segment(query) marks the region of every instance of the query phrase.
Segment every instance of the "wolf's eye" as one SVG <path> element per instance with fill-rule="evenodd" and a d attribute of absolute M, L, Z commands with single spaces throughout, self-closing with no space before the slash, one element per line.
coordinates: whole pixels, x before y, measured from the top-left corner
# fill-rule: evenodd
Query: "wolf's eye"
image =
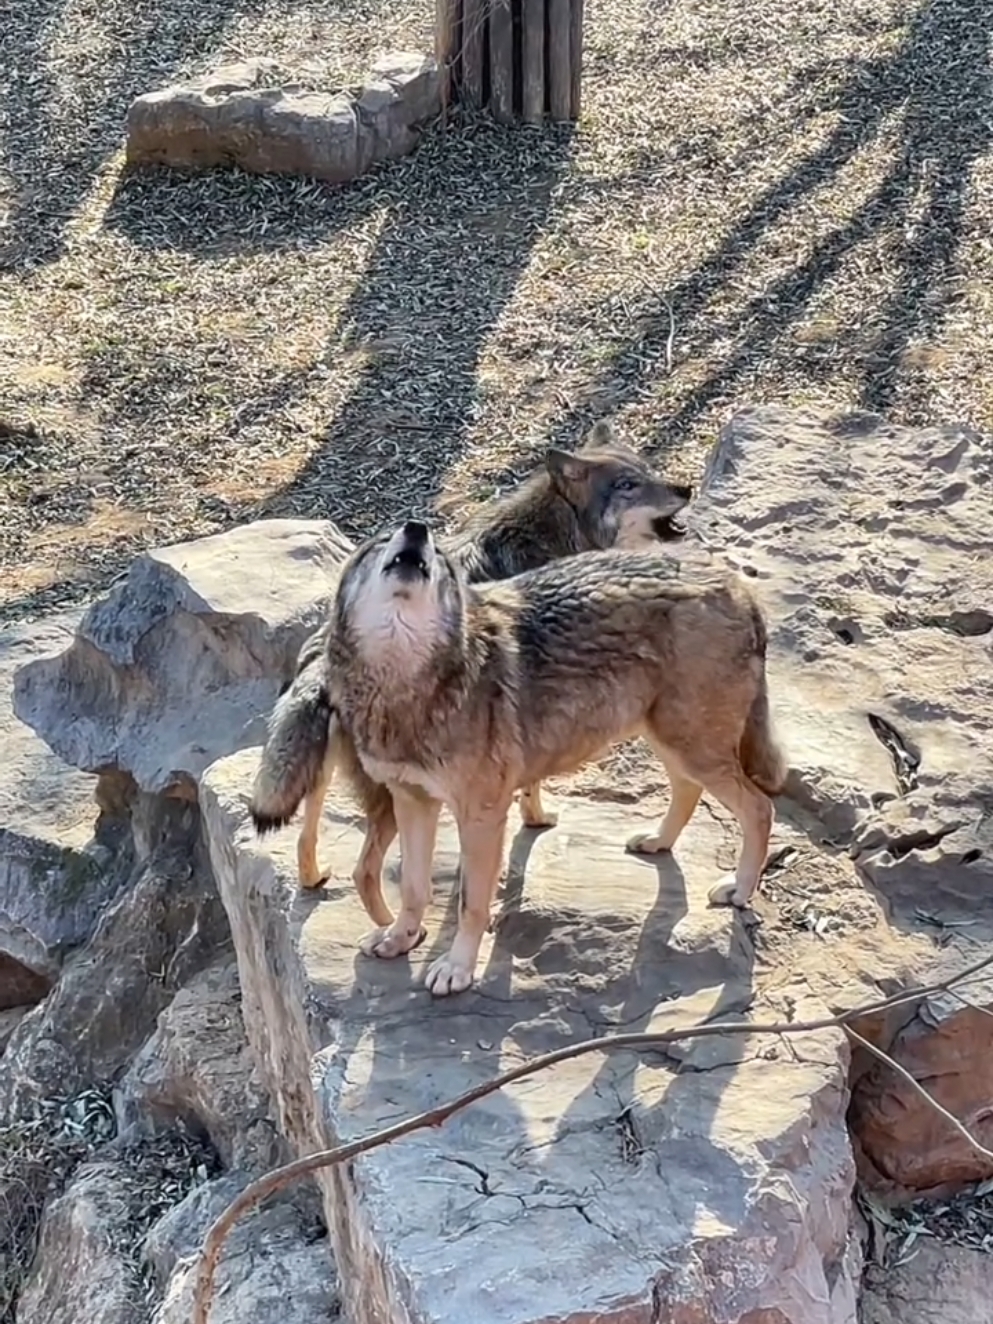
<path fill-rule="evenodd" d="M 632 492 L 640 485 L 637 479 L 629 475 L 618 477 L 614 482 L 613 487 L 616 492 Z"/>

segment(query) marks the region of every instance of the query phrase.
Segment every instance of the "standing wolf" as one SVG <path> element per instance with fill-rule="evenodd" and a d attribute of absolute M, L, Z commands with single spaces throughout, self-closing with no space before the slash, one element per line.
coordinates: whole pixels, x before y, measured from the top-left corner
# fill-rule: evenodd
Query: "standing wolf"
<path fill-rule="evenodd" d="M 692 497 L 691 489 L 669 484 L 633 452 L 617 442 L 608 423 L 599 422 L 577 454 L 549 449 L 544 466 L 512 493 L 476 512 L 449 543 L 449 552 L 471 582 L 501 580 L 559 558 L 590 550 L 676 538 L 681 532 L 674 519 Z M 298 876 L 303 887 L 317 887 L 324 879 L 317 858 L 318 833 L 326 790 L 337 769 L 366 814 L 366 834 L 353 878 L 364 906 L 374 923 L 386 927 L 393 919 L 382 892 L 382 866 L 397 830 L 390 791 L 366 775 L 350 741 L 330 712 L 325 627 L 305 642 L 297 663 L 297 675 L 274 707 L 253 792 L 251 812 L 259 834 L 287 824 L 303 800 L 305 813 L 298 841 Z M 556 819 L 542 805 L 538 783 L 522 789 L 520 805 L 523 822 L 532 827 L 551 826 Z"/>
<path fill-rule="evenodd" d="M 446 802 L 458 823 L 464 892 L 457 933 L 450 951 L 431 965 L 425 982 L 435 996 L 458 992 L 470 986 L 502 864 L 508 812 L 516 790 L 579 768 L 614 743 L 641 733 L 667 767 L 671 801 L 657 833 L 634 837 L 627 849 L 647 854 L 671 850 L 705 789 L 737 817 L 744 836 L 736 872 L 710 889 L 712 903 L 747 905 L 766 861 L 774 810 L 769 796 L 781 790 L 786 768 L 771 731 L 765 669 L 766 631 L 760 610 L 743 583 L 727 573 L 688 580 L 668 572 L 658 551 L 616 551 L 576 555 L 501 583 L 471 586 L 454 556 L 438 549 L 425 523 L 410 520 L 400 530 L 369 541 L 355 552 L 343 572 L 327 636 L 329 699 L 367 775 L 390 789 L 401 841 L 401 909 L 397 918 L 368 936 L 363 950 L 394 958 L 418 944 L 432 891 L 432 866 L 439 810 Z"/>

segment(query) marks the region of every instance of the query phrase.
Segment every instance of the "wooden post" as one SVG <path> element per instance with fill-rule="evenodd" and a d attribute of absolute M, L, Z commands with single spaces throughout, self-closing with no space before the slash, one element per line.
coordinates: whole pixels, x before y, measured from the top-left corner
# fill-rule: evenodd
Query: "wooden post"
<path fill-rule="evenodd" d="M 511 0 L 490 0 L 490 86 L 491 106 L 494 118 L 503 123 L 512 122 L 514 115 L 514 67 L 513 24 Z"/>
<path fill-rule="evenodd" d="M 458 52 L 458 22 L 460 7 L 460 0 L 436 0 L 435 11 L 435 57 L 439 74 L 441 108 L 444 113 L 451 102 L 455 78 L 455 64 Z"/>
<path fill-rule="evenodd" d="M 545 72 L 544 65 L 546 0 L 522 0 L 522 115 L 526 123 L 539 124 L 545 119 Z"/>
<path fill-rule="evenodd" d="M 484 32 L 488 17 L 489 0 L 462 0 L 462 69 L 461 90 L 464 101 L 476 108 L 482 107 L 484 98 Z"/>
<path fill-rule="evenodd" d="M 570 70 L 571 78 L 570 101 L 570 118 L 574 121 L 579 121 L 581 110 L 584 0 L 571 0 L 570 21 Z"/>
<path fill-rule="evenodd" d="M 563 122 L 570 120 L 571 104 L 571 33 L 570 0 L 547 0 L 549 48 L 548 53 L 548 108 L 552 121 Z"/>
<path fill-rule="evenodd" d="M 547 116 L 559 124 L 579 119 L 581 106 L 583 21 L 585 0 L 435 0 L 435 48 L 439 71 L 442 109 L 457 99 L 480 109 L 487 103 L 495 119 L 508 124 L 518 115 L 529 124 L 541 124 Z"/>

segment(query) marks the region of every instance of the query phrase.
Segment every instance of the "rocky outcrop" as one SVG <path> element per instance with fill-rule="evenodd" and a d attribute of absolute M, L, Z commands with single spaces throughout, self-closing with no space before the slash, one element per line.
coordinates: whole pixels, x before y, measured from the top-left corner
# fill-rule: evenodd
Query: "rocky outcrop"
<path fill-rule="evenodd" d="M 770 682 L 778 725 L 794 771 L 753 915 L 707 910 L 706 889 L 733 857 L 737 829 L 717 805 L 699 810 L 673 857 L 655 863 L 624 855 L 621 842 L 662 807 L 659 769 L 635 750 L 550 789 L 562 802 L 558 828 L 513 838 L 497 921 L 483 953 L 479 986 L 450 1003 L 431 1003 L 419 978 L 454 917 L 456 852 L 450 824 L 439 838 L 437 906 L 425 948 L 394 964 L 356 955 L 364 918 L 349 883 L 303 897 L 295 886 L 292 830 L 259 844 L 246 812 L 264 714 L 329 597 L 349 545 L 330 525 L 273 520 L 143 559 L 58 657 L 24 667 L 16 682 L 17 712 L 78 766 L 135 784 L 135 806 L 168 792 L 200 806 L 212 868 L 234 937 L 248 1040 L 280 1134 L 297 1153 L 354 1137 L 450 1097 L 522 1057 L 616 1027 L 681 1026 L 716 1017 L 797 1019 L 927 981 L 993 950 L 988 800 L 993 793 L 990 668 L 993 521 L 989 442 L 966 430 L 905 431 L 863 414 L 824 418 L 767 408 L 741 411 L 726 427 L 710 462 L 687 544 L 674 551 L 684 568 L 728 560 L 751 580 L 768 613 Z M 588 1055 L 485 1100 L 445 1124 L 322 1175 L 320 1186 L 354 1324 L 474 1319 L 514 1324 L 607 1318 L 677 1324 L 854 1324 L 861 1266 L 850 1224 L 855 1161 L 845 1121 L 851 1118 L 862 1175 L 893 1195 L 986 1175 L 982 1158 L 920 1107 L 904 1082 L 832 1030 L 812 1036 L 688 1039 L 655 1056 Z M 982 1100 L 992 989 L 977 981 L 967 997 L 927 998 L 858 1026 L 993 1146 Z M 192 1117 L 235 1157 L 221 1114 L 235 1098 L 251 1113 L 255 1094 L 229 1091 L 223 1077 L 188 1088 L 194 1055 L 182 1001 L 158 1023 L 156 1045 L 122 1079 L 118 1115 L 154 1130 L 163 1119 Z M 358 848 L 359 824 L 331 792 L 323 843 L 335 880 L 348 878 Z M 191 994 L 209 1027 L 222 989 L 204 975 Z"/>
<path fill-rule="evenodd" d="M 922 1238 L 911 1255 L 901 1262 L 884 1268 L 873 1266 L 868 1270 L 863 1294 L 861 1324 L 977 1324 L 990 1318 L 993 1298 L 993 1256 L 981 1250 Z"/>
<path fill-rule="evenodd" d="M 0 708 L 0 743 L 4 756 L 4 771 L 0 779 L 0 1012 L 34 1005 L 51 989 L 67 956 L 89 938 L 100 914 L 121 881 L 107 866 L 118 844 L 118 834 L 106 823 L 99 839 L 93 839 L 93 780 L 66 766 L 4 703 Z M 39 654 L 66 647 L 79 621 L 79 613 L 65 613 L 25 626 L 9 626 L 0 633 L 0 693 L 9 694 L 14 671 Z M 0 1026 L 0 1048 L 8 1035 Z"/>
<path fill-rule="evenodd" d="M 41 1099 L 69 1095 L 92 1084 L 111 1082 L 119 1075 L 155 1028 L 156 1020 L 185 982 L 215 959 L 229 939 L 229 927 L 204 855 L 197 807 L 188 802 L 140 794 L 133 808 L 133 840 L 116 864 L 122 879 L 113 890 L 117 898 L 104 911 L 89 942 L 67 963 L 56 985 L 41 1004 L 22 1019 L 9 1038 L 0 1073 L 0 1115 L 22 1115 Z"/>
<path fill-rule="evenodd" d="M 260 59 L 222 67 L 200 78 L 142 95 L 132 103 L 127 116 L 127 163 L 200 169 L 235 165 L 249 172 L 304 175 L 334 183 L 344 183 L 364 173 L 375 163 L 407 155 L 416 146 L 422 128 L 440 112 L 440 85 L 436 62 L 420 54 L 405 52 L 384 57 L 374 64 L 369 79 L 357 93 L 320 91 L 281 82 L 274 62 Z"/>
<path fill-rule="evenodd" d="M 148 554 L 134 561 L 124 582 L 86 611 L 68 648 L 53 657 L 28 662 L 15 674 L 13 709 L 67 764 L 88 772 L 128 772 L 143 791 L 196 797 L 197 778 L 214 759 L 262 739 L 266 716 L 282 682 L 290 676 L 301 642 L 319 621 L 351 544 L 330 523 L 274 519 Z"/>
<path fill-rule="evenodd" d="M 181 1125 L 206 1137 L 228 1169 L 256 1170 L 276 1166 L 285 1156 L 270 1119 L 269 1100 L 259 1083 L 242 1022 L 240 989 L 236 965 L 229 958 L 203 971 L 180 990 L 159 1017 L 157 1028 L 131 1061 L 114 1092 L 118 1129 L 129 1139 Z"/>
<path fill-rule="evenodd" d="M 113 765 L 96 778 L 66 768 L 12 715 L 0 722 L 7 740 L 0 778 L 0 803 L 12 828 L 0 831 L 0 993 L 11 1002 L 32 976 L 34 1005 L 0 1012 L 0 1315 L 27 1324 L 89 1317 L 107 1324 L 145 1324 L 159 1310 L 159 1324 L 189 1319 L 190 1257 L 204 1231 L 203 1209 L 213 1216 L 234 1190 L 286 1156 L 247 1046 L 228 926 L 204 846 L 199 808 L 182 781 L 169 786 L 179 796 L 140 790 L 129 772 Z M 317 1191 L 306 1187 L 252 1221 L 221 1266 L 227 1289 L 214 1314 L 245 1324 L 280 1324 L 289 1286 L 313 1318 L 332 1319 L 337 1314 L 336 1278 L 322 1222 L 314 1213 Z M 0 710 L 8 712 L 13 668 L 36 663 L 27 632 L 11 628 L 0 639 Z M 40 647 L 71 645 L 79 614 L 37 630 Z M 265 637 L 266 627 L 253 618 L 242 637 Z M 105 1088 L 115 1081 L 116 1122 Z M 279 618 L 272 634 L 298 627 Z M 129 671 L 128 681 L 140 690 L 141 676 Z"/>

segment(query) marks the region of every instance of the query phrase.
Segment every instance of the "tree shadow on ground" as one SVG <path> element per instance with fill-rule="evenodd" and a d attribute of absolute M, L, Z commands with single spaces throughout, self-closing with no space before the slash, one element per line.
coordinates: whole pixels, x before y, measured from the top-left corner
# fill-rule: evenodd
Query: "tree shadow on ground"
<path fill-rule="evenodd" d="M 339 319 L 339 340 L 334 352 L 360 364 L 354 383 L 322 441 L 293 479 L 253 512 L 264 517 L 305 512 L 333 518 L 354 536 L 409 513 L 429 498 L 444 471 L 460 454 L 487 387 L 478 374 L 480 352 L 513 295 L 551 212 L 556 188 L 570 163 L 572 135 L 568 128 L 543 132 L 503 129 L 479 119 L 455 132 L 438 132 L 426 138 L 415 156 L 395 169 L 389 211 L 364 272 Z M 252 415 L 260 418 L 306 394 L 312 370 L 310 363 L 281 376 L 252 406 Z"/>
<path fill-rule="evenodd" d="M 866 310 L 873 329 L 866 348 L 865 327 L 846 332 L 862 346 L 859 403 L 879 412 L 892 406 L 909 345 L 937 334 L 957 294 L 952 281 L 973 168 L 992 142 L 990 50 L 993 0 L 929 0 L 915 15 L 900 46 L 886 59 L 845 63 L 833 102 L 816 108 L 835 112 L 837 126 L 824 143 L 758 196 L 721 243 L 690 275 L 668 290 L 653 292 L 651 311 L 633 310 L 639 336 L 607 361 L 586 394 L 608 393 L 619 407 L 644 391 L 647 366 L 659 363 L 674 326 L 692 358 L 703 360 L 714 354 L 711 367 L 660 427 L 660 442 L 676 444 L 711 404 L 730 390 L 756 362 L 769 355 L 855 248 L 880 239 L 888 239 L 899 270 L 885 305 Z M 747 301 L 730 317 L 708 318 L 708 306 L 749 259 L 765 232 L 826 186 L 902 112 L 898 149 L 888 170 L 870 197 L 780 278 Z M 555 429 L 556 441 L 571 434 L 587 403 L 581 399 Z M 667 311 L 658 313 L 659 293 L 663 295 Z M 716 354 L 718 345 L 731 341 L 730 350 Z"/>
<path fill-rule="evenodd" d="M 113 0 L 99 7 L 100 30 L 89 34 L 98 51 L 62 49 L 66 35 L 59 30 L 70 6 L 63 0 L 41 0 L 19 16 L 16 9 L 5 18 L 6 114 L 2 162 L 12 185 L 13 203 L 8 223 L 11 242 L 0 250 L 0 269 L 18 270 L 57 260 L 64 246 L 66 228 L 85 199 L 103 165 L 120 145 L 127 106 L 133 97 L 163 83 L 210 48 L 235 19 L 258 12 L 262 0 L 199 0 L 193 17 L 183 5 L 158 7 L 141 0 L 136 5 Z"/>

